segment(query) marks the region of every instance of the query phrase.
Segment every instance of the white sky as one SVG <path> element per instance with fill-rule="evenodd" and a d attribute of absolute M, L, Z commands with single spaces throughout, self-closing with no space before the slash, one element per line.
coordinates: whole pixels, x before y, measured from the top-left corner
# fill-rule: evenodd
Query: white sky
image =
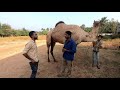
<path fill-rule="evenodd" d="M 17 29 L 25 28 L 31 30 L 40 31 L 42 27 L 43 28 L 54 28 L 55 24 L 59 21 L 63 21 L 67 24 L 75 24 L 81 26 L 79 25 L 85 24 L 85 26 L 90 27 L 92 26 L 94 20 L 98 20 L 102 18 L 103 17 L 107 17 L 109 19 L 115 18 L 114 19 L 119 21 L 120 23 L 120 12 L 0 12 L 0 23 L 5 23 L 11 25 L 12 28 Z"/>

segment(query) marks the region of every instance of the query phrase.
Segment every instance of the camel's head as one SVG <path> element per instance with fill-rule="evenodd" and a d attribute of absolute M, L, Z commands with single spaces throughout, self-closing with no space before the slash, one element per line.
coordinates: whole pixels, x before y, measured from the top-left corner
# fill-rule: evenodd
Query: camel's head
<path fill-rule="evenodd" d="M 95 21 L 94 19 L 93 27 L 98 27 L 102 24 L 101 23 L 100 21 Z"/>

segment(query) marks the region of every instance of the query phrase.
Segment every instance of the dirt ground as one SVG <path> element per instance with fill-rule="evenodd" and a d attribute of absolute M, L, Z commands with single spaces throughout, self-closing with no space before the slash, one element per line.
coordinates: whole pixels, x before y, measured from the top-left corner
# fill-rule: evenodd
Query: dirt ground
<path fill-rule="evenodd" d="M 0 45 L 0 60 L 1 60 L 7 57 L 12 56 L 18 53 L 22 52 L 23 48 L 24 50 L 25 44 L 30 40 L 22 40 L 24 41 L 19 40 L 17 41 L 15 41 L 5 42 L 1 44 Z M 37 40 L 36 42 L 38 46 L 45 44 L 47 42 L 44 40 Z"/>
<path fill-rule="evenodd" d="M 105 49 L 100 50 L 100 57 L 101 69 L 97 69 L 95 66 L 94 69 L 91 65 L 92 61 L 92 51 L 91 47 L 84 47 L 80 45 L 77 48 L 77 52 L 75 55 L 75 59 L 73 63 L 72 73 L 70 77 L 73 78 L 120 78 L 120 52 L 119 50 L 115 50 Z M 0 60 L 0 78 L 29 78 L 31 73 L 31 70 L 29 65 L 29 61 L 24 57 L 23 57 L 21 53 L 19 53 L 17 54 Z M 59 62 L 55 63 L 54 63 L 52 58 L 50 54 L 50 57 L 51 61 L 49 64 L 47 61 L 47 48 L 44 41 L 44 43 L 40 45 L 39 46 L 39 58 L 40 62 L 39 63 L 39 67 L 37 75 L 37 78 L 57 78 L 57 74 L 59 73 L 61 65 L 62 55 L 62 49 L 63 45 L 56 45 L 54 51 L 54 53 L 56 60 Z M 20 50 L 18 51 L 22 51 L 24 47 L 23 47 L 26 42 L 23 42 L 23 44 L 17 47 L 16 48 L 20 47 L 19 48 Z M 11 46 L 11 48 L 14 47 L 16 46 Z M 4 53 L 3 51 L 2 53 Z M 23 48 L 20 48 L 21 47 Z M 7 48 L 6 49 L 7 51 Z"/>

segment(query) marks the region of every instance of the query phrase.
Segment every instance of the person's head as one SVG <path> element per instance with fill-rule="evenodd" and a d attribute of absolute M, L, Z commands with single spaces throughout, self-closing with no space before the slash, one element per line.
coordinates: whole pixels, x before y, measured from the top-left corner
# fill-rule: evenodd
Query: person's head
<path fill-rule="evenodd" d="M 37 33 L 35 31 L 31 31 L 30 30 L 29 35 L 32 39 L 37 40 L 38 38 Z"/>
<path fill-rule="evenodd" d="M 104 37 L 101 35 L 100 35 L 98 36 L 98 40 L 100 40 Z"/>
<path fill-rule="evenodd" d="M 71 38 L 71 34 L 73 34 L 69 31 L 66 31 L 65 34 L 65 38 L 67 39 Z"/>

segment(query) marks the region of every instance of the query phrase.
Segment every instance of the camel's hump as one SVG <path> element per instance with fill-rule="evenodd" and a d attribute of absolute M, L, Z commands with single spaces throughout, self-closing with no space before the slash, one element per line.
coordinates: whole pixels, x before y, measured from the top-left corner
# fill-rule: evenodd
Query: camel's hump
<path fill-rule="evenodd" d="M 58 25 L 65 22 L 61 21 L 58 21 L 60 22 L 56 23 L 55 27 Z"/>
<path fill-rule="evenodd" d="M 56 32 L 63 31 L 72 31 L 70 30 L 74 31 L 77 31 L 81 29 L 78 25 L 69 25 L 63 24 L 59 24 L 58 26 L 54 28 L 53 32 L 54 32 L 58 31 Z"/>

